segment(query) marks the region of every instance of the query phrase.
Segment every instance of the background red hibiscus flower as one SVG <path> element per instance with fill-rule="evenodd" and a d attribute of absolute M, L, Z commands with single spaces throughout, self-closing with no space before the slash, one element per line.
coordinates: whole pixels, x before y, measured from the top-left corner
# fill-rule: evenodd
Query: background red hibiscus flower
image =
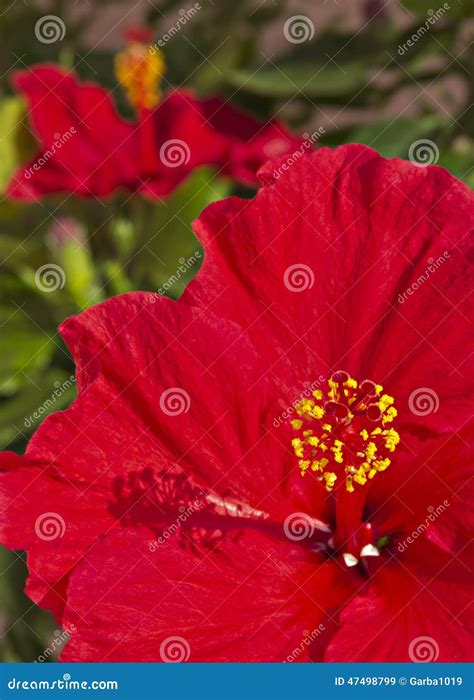
<path fill-rule="evenodd" d="M 38 66 L 18 73 L 13 80 L 14 88 L 25 96 L 33 129 L 41 145 L 30 162 L 15 173 L 7 189 L 8 197 L 32 200 L 62 191 L 88 197 L 109 195 L 121 188 L 154 196 L 168 196 L 197 166 L 210 165 L 247 184 L 256 185 L 256 172 L 270 157 L 285 154 L 290 155 L 302 145 L 302 140 L 292 137 L 284 126 L 276 121 L 266 124 L 240 112 L 219 98 L 207 100 L 203 103 L 186 90 L 171 90 L 162 98 L 159 86 L 165 69 L 164 60 L 159 48 L 150 45 L 151 35 L 147 38 L 136 32 L 128 32 L 128 48 L 117 55 L 115 62 L 117 78 L 126 89 L 129 101 L 137 113 L 137 122 L 126 121 L 118 114 L 108 91 L 95 83 L 81 83 L 74 74 L 53 65 Z"/>

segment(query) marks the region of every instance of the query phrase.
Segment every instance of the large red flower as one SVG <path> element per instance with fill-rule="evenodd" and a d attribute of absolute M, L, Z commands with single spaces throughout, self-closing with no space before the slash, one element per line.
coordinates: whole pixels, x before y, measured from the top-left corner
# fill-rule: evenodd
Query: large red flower
<path fill-rule="evenodd" d="M 61 330 L 76 359 L 79 396 L 69 410 L 47 418 L 31 441 L 24 457 L 5 452 L 0 459 L 1 539 L 8 547 L 28 550 L 28 594 L 67 627 L 76 629 L 62 656 L 63 660 L 100 661 L 312 661 L 467 660 L 471 655 L 469 540 L 472 535 L 472 426 L 468 420 L 473 378 L 469 304 L 473 276 L 468 266 L 474 217 L 472 192 L 442 169 L 383 159 L 367 147 L 350 146 L 307 154 L 275 180 L 278 163 L 271 163 L 261 171 L 266 184 L 253 200 L 228 199 L 210 206 L 195 224 L 206 251 L 204 267 L 177 303 L 147 292 L 117 297 L 66 321 Z"/>
<path fill-rule="evenodd" d="M 27 164 L 14 174 L 8 188 L 8 196 L 19 199 L 36 200 L 53 193 L 65 192 L 85 196 L 106 196 L 121 188 L 155 197 L 168 196 L 197 166 L 210 165 L 246 184 L 256 184 L 256 171 L 271 156 L 291 153 L 302 146 L 302 140 L 291 136 L 284 126 L 276 121 L 263 124 L 217 99 L 202 102 L 185 90 L 172 90 L 160 101 L 156 82 L 163 70 L 159 54 L 150 53 L 146 45 L 135 41 L 119 58 L 117 72 L 137 111 L 137 122 L 126 121 L 117 113 L 110 94 L 97 84 L 79 81 L 75 74 L 52 65 L 43 65 L 15 73 L 13 81 L 15 89 L 25 96 L 33 129 L 40 143 L 40 149 Z"/>

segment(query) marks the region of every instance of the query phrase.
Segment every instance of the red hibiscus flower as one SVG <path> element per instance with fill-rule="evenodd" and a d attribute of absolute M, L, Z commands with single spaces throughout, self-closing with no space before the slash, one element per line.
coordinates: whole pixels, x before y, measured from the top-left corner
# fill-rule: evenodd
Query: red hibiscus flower
<path fill-rule="evenodd" d="M 472 425 L 468 420 L 473 378 L 469 314 L 469 256 L 474 218 L 472 192 L 442 169 L 383 159 L 367 147 L 349 146 L 305 155 L 273 182 L 274 162 L 261 172 L 266 184 L 253 200 L 228 199 L 209 206 L 195 224 L 206 251 L 204 267 L 177 303 L 147 292 L 119 296 L 66 321 L 61 329 L 77 363 L 78 398 L 68 410 L 45 419 L 22 457 L 6 452 L 0 456 L 0 537 L 8 547 L 28 550 L 28 595 L 74 632 L 63 653 L 62 660 L 99 661 L 463 661 L 471 656 L 469 540 L 472 536 Z"/>
<path fill-rule="evenodd" d="M 219 133 L 226 137 L 227 145 L 227 152 L 223 162 L 224 171 L 240 182 L 250 185 L 258 184 L 257 171 L 268 161 L 279 156 L 290 156 L 294 154 L 300 155 L 313 146 L 310 139 L 303 140 L 298 137 L 293 136 L 283 124 L 275 120 L 263 124 L 249 114 L 244 114 L 233 107 L 230 102 L 225 102 L 222 98 L 214 97 L 208 99 L 203 102 L 204 113 L 210 125 Z"/>
<path fill-rule="evenodd" d="M 144 43 L 146 37 L 133 31 L 129 36 L 128 48 L 116 56 L 116 74 L 137 114 L 137 122 L 131 122 L 120 117 L 108 92 L 97 84 L 80 82 L 75 74 L 52 65 L 44 65 L 16 73 L 13 80 L 15 89 L 25 96 L 33 128 L 41 147 L 28 164 L 17 171 L 9 184 L 8 195 L 13 198 L 34 200 L 51 193 L 66 192 L 84 196 L 106 196 L 121 188 L 155 197 L 167 196 L 198 166 L 213 165 L 240 181 L 255 184 L 257 170 L 270 156 L 291 152 L 301 145 L 301 139 L 291 138 L 285 128 L 277 122 L 262 124 L 228 106 L 209 109 L 213 102 L 202 103 L 186 90 L 170 90 L 162 100 L 159 84 L 165 69 L 162 53 Z M 232 123 L 222 123 L 223 109 L 232 116 Z"/>

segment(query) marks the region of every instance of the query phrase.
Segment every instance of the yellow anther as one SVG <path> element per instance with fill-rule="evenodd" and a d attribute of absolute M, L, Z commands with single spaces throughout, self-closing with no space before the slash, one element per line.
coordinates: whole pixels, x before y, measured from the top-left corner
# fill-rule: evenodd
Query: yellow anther
<path fill-rule="evenodd" d="M 336 463 L 342 464 L 344 461 L 342 453 L 342 449 L 343 443 L 339 440 L 334 440 L 333 446 L 329 449 L 334 453 L 334 459 Z"/>
<path fill-rule="evenodd" d="M 330 389 L 328 393 L 329 398 L 336 400 L 338 397 L 338 393 L 337 388 L 338 390 L 338 384 L 334 381 L 331 379 L 329 379 L 328 382 Z"/>
<path fill-rule="evenodd" d="M 393 405 L 394 401 L 393 397 L 386 394 L 383 394 L 380 398 L 378 402 L 378 406 L 383 413 L 389 406 Z"/>
<path fill-rule="evenodd" d="M 394 452 L 396 447 L 400 443 L 400 438 L 398 432 L 392 428 L 386 431 L 385 447 L 391 452 Z"/>
<path fill-rule="evenodd" d="M 291 442 L 292 445 L 296 456 L 299 457 L 303 457 L 303 444 L 300 438 L 293 438 Z"/>
<path fill-rule="evenodd" d="M 383 416 L 382 420 L 384 425 L 392 422 L 398 414 L 397 409 L 393 407 L 389 407 L 386 411 Z"/>
<path fill-rule="evenodd" d="M 303 416 L 308 413 L 310 412 L 313 402 L 308 399 L 303 399 L 297 403 L 295 407 L 298 414 L 298 415 Z"/>
<path fill-rule="evenodd" d="M 367 481 L 367 478 L 364 470 L 361 466 L 355 473 L 352 478 L 354 482 L 360 485 L 365 485 Z"/>
<path fill-rule="evenodd" d="M 374 468 L 378 471 L 381 472 L 386 470 L 391 463 L 391 459 L 387 458 L 383 460 L 378 460 L 373 463 Z"/>
<path fill-rule="evenodd" d="M 326 472 L 322 475 L 325 481 L 326 489 L 330 491 L 334 486 L 337 479 L 337 477 L 336 473 L 332 472 Z"/>
<path fill-rule="evenodd" d="M 299 460 L 298 464 L 302 472 L 306 471 L 310 466 L 310 460 Z"/>
<path fill-rule="evenodd" d="M 389 453 L 393 452 L 400 441 L 398 433 L 386 425 L 393 422 L 397 415 L 393 398 L 384 392 L 381 385 L 376 385 L 377 404 L 381 415 L 369 411 L 369 405 L 364 403 L 356 380 L 342 371 L 333 375 L 341 381 L 328 380 L 327 386 L 312 390 L 312 397 L 304 396 L 295 406 L 298 417 L 291 420 L 291 425 L 298 435 L 291 442 L 302 476 L 309 470 L 315 473 L 318 480 L 323 482 L 328 492 L 333 489 L 337 478 L 342 475 L 348 492 L 352 493 L 356 488 L 364 485 L 378 473 L 386 470 L 390 464 Z M 326 411 L 327 401 L 337 402 L 337 406 L 333 405 Z M 369 387 L 369 393 L 373 397 L 373 389 Z M 372 397 L 368 403 L 374 402 Z"/>
<path fill-rule="evenodd" d="M 314 471 L 323 471 L 326 466 L 329 462 L 326 458 L 322 458 L 320 461 L 316 460 L 312 463 L 311 468 Z"/>
<path fill-rule="evenodd" d="M 366 456 L 369 461 L 373 459 L 377 451 L 377 447 L 374 442 L 369 442 L 366 448 L 365 453 Z"/>

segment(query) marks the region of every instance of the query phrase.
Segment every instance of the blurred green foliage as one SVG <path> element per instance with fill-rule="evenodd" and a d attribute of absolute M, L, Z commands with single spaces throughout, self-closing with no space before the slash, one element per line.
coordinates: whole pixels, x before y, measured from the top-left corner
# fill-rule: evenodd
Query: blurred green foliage
<path fill-rule="evenodd" d="M 163 46 L 168 69 L 165 84 L 191 86 L 200 94 L 220 93 L 263 119 L 276 115 L 301 132 L 312 132 L 324 123 L 325 133 L 319 144 L 366 143 L 389 157 L 407 158 L 410 145 L 418 139 L 432 139 L 439 149 L 439 163 L 472 186 L 474 182 L 473 53 L 472 0 L 451 0 L 450 7 L 437 22 L 429 23 L 430 11 L 439 9 L 431 0 L 360 1 L 358 27 L 347 28 L 345 3 L 301 3 L 301 10 L 284 0 L 249 1 L 201 0 L 199 11 Z M 181 263 L 200 249 L 189 224 L 208 203 L 231 193 L 252 195 L 205 168 L 196 172 L 165 204 L 120 192 L 103 201 L 51 196 L 40 204 L 20 206 L 4 200 L 0 204 L 0 448 L 22 452 L 31 433 L 48 412 L 66 407 L 75 394 L 67 380 L 74 372 L 73 363 L 56 329 L 63 318 L 110 296 L 135 289 L 159 290 Z M 114 49 L 106 43 L 110 28 L 99 28 L 91 39 L 91 31 L 110 7 L 116 7 L 116 34 L 128 26 L 130 3 L 118 0 L 73 3 L 60 0 L 37 3 L 14 3 L 0 16 L 2 77 L 0 81 L 0 187 L 3 191 L 14 168 L 36 149 L 22 101 L 12 94 L 9 78 L 11 70 L 50 60 L 75 68 L 82 77 L 116 89 L 113 68 Z M 0 657 L 4 660 L 35 660 L 45 647 L 56 624 L 21 594 L 26 574 L 22 557 L 0 550 Z M 156 0 L 142 3 L 142 20 L 152 26 L 158 40 L 179 18 L 182 0 Z M 48 13 L 64 19 L 67 34 L 61 42 L 46 44 L 34 39 L 35 22 Z M 49 234 L 56 221 L 71 216 L 81 228 L 83 238 L 80 246 L 55 246 Z M 308 13 L 315 33 L 309 41 L 290 42 L 284 36 L 284 24 L 291 15 Z M 42 265 L 59 264 L 66 272 L 64 284 L 52 291 L 39 288 L 34 276 Z M 166 292 L 176 298 L 197 270 L 196 265 Z M 124 115 L 129 110 L 119 89 L 113 95 Z M 53 402 L 49 400 L 57 387 L 67 386 Z M 39 420 L 29 420 L 39 407 L 45 407 Z M 405 50 L 401 50 L 417 33 L 421 35 Z"/>

